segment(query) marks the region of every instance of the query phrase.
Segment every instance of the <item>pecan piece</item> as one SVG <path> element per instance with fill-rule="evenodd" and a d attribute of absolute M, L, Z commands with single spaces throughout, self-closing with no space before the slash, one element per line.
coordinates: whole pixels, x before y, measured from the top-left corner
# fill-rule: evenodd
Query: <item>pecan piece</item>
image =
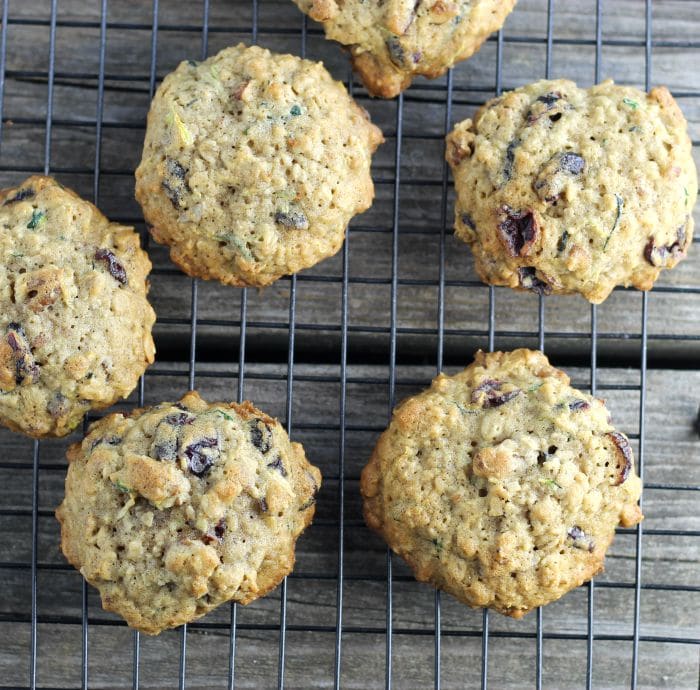
<path fill-rule="evenodd" d="M 241 100 L 246 89 L 250 83 L 250 80 L 244 80 L 238 84 L 232 92 L 233 98 L 237 100 Z M 181 179 L 184 181 L 184 174 Z"/>
<path fill-rule="evenodd" d="M 456 167 L 465 159 L 470 157 L 473 153 L 473 145 L 470 141 L 464 146 L 459 142 L 452 138 L 448 139 L 448 145 L 449 159 L 453 166 Z"/>
<path fill-rule="evenodd" d="M 517 388 L 507 391 L 501 391 L 504 383 L 493 379 L 487 379 L 482 382 L 472 391 L 471 398 L 471 403 L 481 403 L 483 408 L 492 408 L 499 407 L 518 396 L 522 391 Z"/>

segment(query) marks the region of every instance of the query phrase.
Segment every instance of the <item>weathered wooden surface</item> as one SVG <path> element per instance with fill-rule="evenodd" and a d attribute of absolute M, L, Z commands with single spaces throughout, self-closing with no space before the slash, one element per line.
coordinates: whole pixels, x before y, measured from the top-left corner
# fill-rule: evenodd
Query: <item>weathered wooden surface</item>
<path fill-rule="evenodd" d="M 446 358 L 458 362 L 464 349 L 476 347 L 488 312 L 488 289 L 478 285 L 469 249 L 451 236 L 452 192 L 448 195 L 446 219 L 441 215 L 442 139 L 445 131 L 444 80 L 430 83 L 421 80 L 405 96 L 400 194 L 398 274 L 400 283 L 397 316 L 402 356 L 418 359 L 434 345 L 438 298 L 440 226 L 446 224 Z M 109 2 L 109 21 L 135 23 L 143 29 L 108 28 L 105 59 L 106 74 L 101 156 L 100 204 L 107 215 L 143 226 L 140 211 L 133 197 L 133 170 L 139 159 L 149 95 L 152 10 L 150 2 Z M 56 77 L 51 162 L 63 181 L 91 197 L 99 57 L 99 2 L 61 1 L 56 44 Z M 396 102 L 370 100 L 358 86 L 357 95 L 387 136 L 375 159 L 376 204 L 352 224 L 350 247 L 350 356 L 372 348 L 387 358 L 388 333 L 367 332 L 366 326 L 389 328 Z M 15 124 L 5 127 L 0 164 L 0 184 L 20 181 L 24 173 L 5 168 L 42 169 L 44 161 L 44 121 L 46 109 L 47 26 L 12 25 L 9 32 L 4 116 Z M 688 259 L 672 272 L 665 273 L 649 303 L 650 356 L 654 362 L 700 359 L 700 251 L 695 243 Z M 604 3 L 604 43 L 600 74 L 640 86 L 644 86 L 643 7 L 638 0 Z M 339 279 L 343 272 L 340 255 L 301 274 L 298 305 L 298 338 L 302 351 L 319 351 L 319 334 L 303 328 L 306 323 L 325 324 L 323 347 L 337 359 L 340 283 L 313 281 L 319 276 Z M 580 18 L 593 12 L 594 1 L 558 3 L 554 16 L 555 44 L 552 53 L 552 76 L 567 76 L 589 85 L 594 79 L 595 21 Z M 545 75 L 545 43 L 523 43 L 520 38 L 540 40 L 546 35 L 546 2 L 522 2 L 506 25 L 503 58 L 503 88 L 516 86 Z M 185 57 L 200 57 L 202 46 L 200 4 L 180 2 L 161 3 L 156 72 L 159 78 Z M 652 83 L 666 83 L 678 93 L 695 140 L 700 139 L 700 98 L 687 96 L 700 93 L 700 73 L 686 68 L 700 57 L 700 49 L 657 47 L 653 52 Z M 496 45 L 492 40 L 474 58 L 455 69 L 453 123 L 469 115 L 480 102 L 493 95 Z M 550 351 L 587 357 L 589 342 L 583 335 L 590 329 L 590 307 L 581 298 L 548 299 L 547 329 L 567 336 L 550 340 Z M 301 19 L 294 5 L 287 2 L 260 2 L 260 43 L 274 49 L 300 52 Z M 181 288 L 183 284 L 162 248 L 154 247 L 153 301 L 161 320 L 188 318 L 190 306 Z M 239 40 L 250 40 L 250 6 L 245 2 L 212 2 L 208 46 L 210 53 Z M 664 2 L 655 4 L 654 36 L 660 41 L 692 40 L 700 26 L 700 6 L 690 2 Z M 641 294 L 619 290 L 598 311 L 601 334 L 639 334 Z M 533 332 L 538 298 L 499 288 L 496 299 L 497 330 L 507 332 Z M 285 280 L 259 294 L 250 293 L 249 318 L 254 324 L 287 322 L 289 283 Z M 201 286 L 200 319 L 238 320 L 240 291 L 213 284 Z M 340 79 L 348 76 L 347 59 L 338 47 L 325 41 L 311 25 L 307 56 L 323 60 Z M 278 330 L 257 326 L 249 330 L 249 343 L 284 361 L 286 344 Z M 215 323 L 202 329 L 200 343 L 216 359 L 238 333 Z M 184 330 L 157 328 L 160 352 L 178 358 L 189 344 Z M 639 350 L 636 340 L 600 339 L 600 357 L 630 358 Z M 11 16 L 47 18 L 47 3 L 14 3 Z M 504 346 L 522 345 L 522 339 L 504 335 Z M 672 293 L 661 290 L 677 287 L 690 288 L 690 292 Z M 558 42 L 572 39 L 588 41 L 583 45 Z M 182 22 L 190 31 L 171 29 Z M 420 286 L 408 285 L 403 281 L 424 281 Z M 94 26 L 70 26 L 77 20 Z M 669 334 L 684 336 L 679 340 L 667 340 Z M 292 33 L 274 33 L 281 27 Z"/>
<path fill-rule="evenodd" d="M 646 489 L 642 574 L 641 636 L 686 639 L 693 644 L 642 641 L 639 652 L 639 687 L 697 688 L 699 663 L 700 531 L 697 491 L 654 487 L 700 487 L 700 437 L 693 430 L 700 390 L 700 250 L 696 242 L 686 262 L 664 276 L 649 299 L 647 404 L 644 466 Z M 344 688 L 378 688 L 384 685 L 385 547 L 362 525 L 357 479 L 387 414 L 396 102 L 370 101 L 358 85 L 356 94 L 388 139 L 375 158 L 376 204 L 353 224 L 349 244 L 347 412 L 345 442 L 345 569 L 341 680 Z M 288 582 L 287 688 L 333 687 L 338 556 L 339 423 L 342 255 L 301 274 L 297 286 L 292 432 L 325 475 L 316 522 L 299 543 L 298 566 Z M 420 80 L 404 97 L 398 252 L 397 334 L 397 400 L 425 385 L 436 370 L 440 228 L 445 223 L 445 361 L 451 371 L 468 362 L 475 347 L 487 347 L 488 289 L 477 285 L 468 248 L 450 237 L 451 192 L 442 218 L 442 138 L 445 128 L 444 79 L 428 85 Z M 99 203 L 108 216 L 144 226 L 133 196 L 133 169 L 138 162 L 149 95 L 152 2 L 109 0 Z M 51 161 L 59 179 L 91 198 L 95 149 L 100 2 L 59 0 Z M 53 509 L 61 499 L 66 441 L 41 443 L 39 473 L 37 678 L 39 687 L 80 687 L 81 579 L 60 557 Z M 3 538 L 0 543 L 0 686 L 23 686 L 29 683 L 32 441 L 0 430 Z M 0 163 L 0 185 L 14 183 L 44 166 L 48 26 L 50 3 L 11 1 Z M 273 414 L 285 418 L 290 283 L 286 279 L 262 292 L 248 291 L 245 395 Z M 638 386 L 642 295 L 620 290 L 598 309 L 599 395 L 607 398 L 618 426 L 633 435 L 639 432 L 639 391 L 605 388 Z M 175 398 L 187 388 L 191 281 L 174 270 L 162 248 L 148 247 L 153 260 L 152 297 L 158 316 L 159 361 L 146 379 L 146 403 Z M 206 397 L 236 397 L 241 291 L 199 281 L 196 385 Z M 695 141 L 700 139 L 700 76 L 694 68 L 699 56 L 700 2 L 654 2 L 654 40 L 692 43 L 683 49 L 659 45 L 653 49 L 652 83 L 665 83 L 679 95 Z M 434 594 L 411 579 L 406 568 L 394 558 L 394 688 L 424 688 L 434 684 Z M 586 635 L 587 590 L 582 588 L 544 610 L 544 688 L 585 688 L 586 640 L 548 638 L 550 634 Z M 276 687 L 281 591 L 238 611 L 236 686 L 250 688 Z M 594 593 L 596 636 L 630 636 L 634 625 L 635 534 L 619 535 Z M 605 1 L 601 74 L 644 86 L 644 3 L 639 0 Z M 588 85 L 594 80 L 595 1 L 555 2 L 552 76 L 568 76 Z M 481 615 L 442 597 L 442 688 L 480 687 Z M 94 592 L 89 591 L 89 687 L 131 687 L 133 634 L 102 611 Z M 578 298 L 546 299 L 544 348 L 571 372 L 576 385 L 587 386 L 589 358 L 590 307 Z M 521 0 L 504 31 L 503 88 L 544 77 L 546 44 L 521 41 L 546 37 L 546 0 Z M 227 626 L 230 612 L 226 606 L 189 629 L 186 684 L 192 688 L 226 687 L 229 639 Z M 202 3 L 160 0 L 156 73 L 159 79 L 181 59 L 202 55 Z M 489 645 L 489 682 L 493 688 L 532 688 L 536 676 L 535 640 L 494 636 Z M 495 318 L 497 348 L 537 344 L 537 298 L 497 289 Z M 464 118 L 494 91 L 496 45 L 492 40 L 477 56 L 455 69 L 453 121 Z M 141 638 L 141 687 L 160 688 L 177 686 L 180 632 L 169 632 L 157 638 Z M 291 2 L 260 1 L 259 42 L 273 49 L 300 53 L 302 20 Z M 251 5 L 234 0 L 211 0 L 208 52 L 250 37 Z M 626 640 L 595 640 L 593 687 L 616 688 L 629 686 L 633 644 Z M 348 78 L 347 59 L 310 24 L 306 55 L 323 60 L 339 78 Z M 535 617 L 519 622 L 491 616 L 491 634 L 535 632 Z M 680 530 L 687 534 L 668 537 L 653 530 Z"/>
<path fill-rule="evenodd" d="M 288 584 L 288 617 L 287 682 L 293 688 L 328 687 L 332 680 L 338 547 L 338 366 L 296 365 L 292 431 L 325 476 L 315 523 L 299 542 L 298 565 Z M 385 607 L 385 549 L 361 523 L 357 477 L 388 413 L 387 385 L 348 383 L 345 470 L 345 563 L 343 661 L 343 687 L 355 688 L 380 687 L 383 683 Z M 643 590 L 641 600 L 641 635 L 700 639 L 697 607 L 699 566 L 697 492 L 648 487 L 644 495 L 645 530 L 681 530 L 689 536 L 645 535 L 642 561 L 643 585 L 695 587 L 695 592 Z M 79 682 L 81 579 L 63 562 L 57 547 L 58 527 L 50 512 L 62 498 L 65 441 L 41 443 L 39 495 L 39 606 L 39 683 L 64 687 Z M 697 412 L 700 372 L 649 371 L 646 414 L 645 480 L 652 485 L 700 486 L 700 438 L 692 428 Z M 433 591 L 412 581 L 405 566 L 394 558 L 394 655 L 397 688 L 428 687 L 432 679 L 434 606 Z M 280 590 L 240 611 L 235 674 L 240 688 L 272 687 L 276 680 Z M 631 635 L 633 622 L 635 534 L 618 535 L 595 593 L 596 635 Z M 478 687 L 480 638 L 458 636 L 479 632 L 482 616 L 442 597 L 443 687 Z M 101 610 L 95 593 L 90 590 L 90 680 L 95 688 L 127 687 L 131 681 L 131 633 L 123 628 L 98 624 L 116 619 Z M 690 688 L 697 682 L 698 646 L 644 642 L 641 647 L 640 686 Z M 228 629 L 194 628 L 188 634 L 188 680 L 192 687 L 221 687 L 228 669 Z M 491 639 L 490 676 L 493 687 L 531 687 L 535 665 L 535 640 Z M 31 508 L 31 442 L 8 432 L 0 432 L 5 458 L 21 467 L 3 470 L 3 510 Z M 585 641 L 544 639 L 546 687 L 581 688 L 585 674 Z M 608 386 L 635 387 L 640 373 L 630 369 L 603 369 L 598 372 L 599 394 L 606 396 L 617 426 L 633 435 L 638 432 L 638 390 L 609 390 Z M 177 674 L 179 633 L 169 632 L 156 639 L 144 639 L 141 652 L 142 687 L 171 687 Z M 6 686 L 24 683 L 28 674 L 28 623 L 0 624 L 0 665 Z M 266 409 L 284 418 L 285 365 L 250 365 L 244 393 Z M 596 687 L 623 687 L 630 680 L 631 642 L 602 640 L 595 643 Z M 586 634 L 587 593 L 584 587 L 544 610 L 544 633 Z M 27 511 L 20 516 L 3 515 L 3 560 L 27 564 L 31 558 L 31 518 Z M 28 616 L 30 609 L 28 569 L 4 568 L 1 617 Z M 207 398 L 234 397 L 237 383 L 228 368 L 202 364 L 195 383 Z M 147 376 L 146 403 L 172 397 L 188 386 L 179 364 L 162 363 L 160 371 L 174 371 L 174 376 Z M 429 381 L 434 367 L 403 367 L 399 372 L 397 398 L 413 393 Z M 494 614 L 490 631 L 531 632 L 536 628 L 534 615 L 518 623 Z M 349 367 L 348 380 L 387 378 L 384 367 Z M 228 624 L 229 610 L 225 607 L 204 619 L 205 623 Z M 586 386 L 588 370 L 569 369 L 575 383 Z M 330 626 L 330 630 L 311 633 L 297 631 L 302 626 Z M 70 616 L 71 625 L 51 625 L 56 616 Z M 272 626 L 264 630 L 250 630 L 248 626 Z M 327 382 L 308 380 L 321 375 Z M 322 423 L 327 429 L 308 429 Z M 368 627 L 376 633 L 357 632 Z"/>

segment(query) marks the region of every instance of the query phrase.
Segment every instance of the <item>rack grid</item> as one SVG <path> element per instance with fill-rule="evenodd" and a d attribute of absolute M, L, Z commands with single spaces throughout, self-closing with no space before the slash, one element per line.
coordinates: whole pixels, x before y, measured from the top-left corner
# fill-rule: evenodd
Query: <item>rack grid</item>
<path fill-rule="evenodd" d="M 696 687 L 700 668 L 700 624 L 646 630 L 641 622 L 645 598 L 684 597 L 683 606 L 697 609 L 700 529 L 641 526 L 618 530 L 628 577 L 596 579 L 568 596 L 567 609 L 541 608 L 525 623 L 498 622 L 488 611 L 472 612 L 414 582 L 407 569 L 366 532 L 357 510 L 359 468 L 402 392 L 420 389 L 445 365 L 465 364 L 464 349 L 530 343 L 575 368 L 574 383 L 596 395 L 603 391 L 634 409 L 628 416 L 640 476 L 644 477 L 649 359 L 658 355 L 659 368 L 698 370 L 700 333 L 687 316 L 681 330 L 649 329 L 650 306 L 658 293 L 671 299 L 697 299 L 700 287 L 691 281 L 662 281 L 652 294 L 622 290 L 622 309 L 634 309 L 636 327 L 599 327 L 601 308 L 590 306 L 587 327 L 546 329 L 553 298 L 531 297 L 519 302 L 502 290 L 484 286 L 468 270 L 450 276 L 452 193 L 448 169 L 441 157 L 442 138 L 469 109 L 515 84 L 553 75 L 557 47 L 591 52 L 589 81 L 601 81 L 606 50 L 640 50 L 643 87 L 651 88 L 654 50 L 677 51 L 672 67 L 682 71 L 682 51 L 700 50 L 691 28 L 675 39 L 654 39 L 654 8 L 665 4 L 700 19 L 699 3 L 638 0 L 625 3 L 638 13 L 644 33 L 638 39 L 605 34 L 605 20 L 614 3 L 598 0 L 564 3 L 522 0 L 505 26 L 484 48 L 493 84 L 459 66 L 435 82 L 422 81 L 393 101 L 370 101 L 345 64 L 339 50 L 293 8 L 277 16 L 279 3 L 152 0 L 147 11 L 125 0 L 95 0 L 84 17 L 76 0 L 25 3 L 2 0 L 0 67 L 0 175 L 9 185 L 36 171 L 59 176 L 97 203 L 116 209 L 109 217 L 136 225 L 154 258 L 153 295 L 163 303 L 156 331 L 159 359 L 141 380 L 127 407 L 181 394 L 187 387 L 219 390 L 241 401 L 253 391 L 271 399 L 293 438 L 309 438 L 312 448 L 325 448 L 322 464 L 324 480 L 316 521 L 299 542 L 300 566 L 251 616 L 235 605 L 159 638 L 157 647 L 100 609 L 90 589 L 57 554 L 56 532 L 49 527 L 65 469 L 61 442 L 27 442 L 2 432 L 0 470 L 10 489 L 0 504 L 0 519 L 29 538 L 29 549 L 10 540 L 0 546 L 0 576 L 10 592 L 0 610 L 0 683 L 4 687 L 500 687 L 659 687 L 662 676 L 644 676 L 642 661 L 654 644 L 682 649 L 682 673 L 668 672 L 669 687 Z M 205 59 L 214 41 L 222 46 L 240 40 L 329 60 L 352 94 L 380 118 L 386 139 L 384 160 L 374 172 L 380 214 L 355 219 L 340 256 L 313 270 L 283 280 L 274 297 L 277 311 L 260 307 L 270 294 L 208 285 L 183 276 L 150 241 L 130 194 L 133 168 L 106 151 L 105 133 L 119 134 L 119 146 L 138 156 L 148 102 L 163 75 L 159 61 L 163 36 L 181 39 Z M 687 539 L 694 580 L 644 578 L 645 543 L 651 538 Z M 406 241 L 430 243 L 437 265 L 437 277 L 408 277 L 400 272 Z M 148 41 L 148 73 L 108 68 L 109 47 L 129 50 L 131 34 Z M 645 483 L 645 499 L 655 492 L 696 508 L 700 479 L 687 482 L 671 477 Z M 478 293 L 485 312 L 478 325 L 451 326 L 452 291 Z M 61 32 L 91 37 L 96 69 L 61 67 L 62 51 L 83 49 L 59 41 Z M 401 306 L 420 290 L 435 301 L 434 324 L 403 323 Z M 374 249 L 375 241 L 387 250 L 389 275 L 373 274 L 352 262 L 354 247 Z M 574 8 L 594 29 L 593 37 L 556 35 L 556 12 Z M 9 140 L 22 127 L 30 136 L 41 131 L 43 162 L 21 160 Z M 417 189 L 440 201 L 434 219 L 403 218 L 404 203 Z M 305 395 L 327 389 L 338 408 L 334 418 L 305 419 Z M 506 47 L 537 51 L 538 72 L 506 72 Z M 94 113 L 54 115 L 61 90 L 94 104 Z M 56 133 L 61 132 L 61 145 L 92 141 L 92 164 L 77 154 L 64 165 L 57 154 Z M 47 53 L 47 68 L 38 67 L 13 35 L 22 33 L 40 38 Z M 381 326 L 363 312 L 370 290 L 389 292 Z M 43 90 L 43 114 L 26 113 L 15 87 Z M 524 304 L 528 319 L 496 328 L 498 307 Z M 562 671 L 560 642 L 575 645 L 574 662 L 584 672 L 568 681 Z M 438 163 L 425 173 L 409 157 L 415 144 L 431 146 Z M 625 645 L 624 670 L 613 668 L 601 643 Z M 631 597 L 631 615 L 622 618 L 607 594 Z M 225 650 L 225 658 L 210 659 L 199 649 L 201 640 Z M 700 91 L 690 88 L 673 94 L 696 109 Z M 518 25 L 531 16 L 545 25 L 520 35 Z M 307 304 L 319 298 L 336 308 L 309 314 Z M 400 613 L 408 598 L 423 598 L 407 620 Z M 148 673 L 161 664 L 176 669 L 166 678 Z M 141 100 L 124 108 L 112 98 L 121 94 Z M 168 70 L 188 53 L 167 51 Z M 264 645 L 265 669 L 256 671 L 258 645 Z M 677 362 L 662 347 L 682 343 Z M 232 301 L 227 317 L 209 308 L 210 299 L 217 308 Z M 699 445 L 691 439 L 691 462 L 698 466 Z M 113 656 L 124 657 L 129 667 L 111 668 Z M 362 636 L 370 643 L 355 650 L 349 641 Z M 51 604 L 62 597 L 73 597 L 71 608 Z M 580 626 L 566 617 L 578 610 Z M 517 665 L 529 656 L 526 675 Z M 367 571 L 360 554 L 369 548 Z M 365 411 L 361 396 L 375 400 Z M 424 663 L 408 660 L 416 652 Z M 607 344 L 601 366 L 601 343 Z"/>

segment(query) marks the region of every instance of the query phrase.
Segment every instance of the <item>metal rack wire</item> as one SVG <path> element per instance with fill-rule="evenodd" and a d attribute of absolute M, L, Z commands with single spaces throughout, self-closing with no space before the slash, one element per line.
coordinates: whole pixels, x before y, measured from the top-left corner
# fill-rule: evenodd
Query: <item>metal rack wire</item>
<path fill-rule="evenodd" d="M 413 579 L 399 571 L 387 549 L 383 576 L 346 574 L 347 530 L 361 526 L 361 521 L 348 515 L 348 498 L 357 499 L 357 476 L 347 473 L 348 432 L 377 433 L 382 423 L 348 423 L 348 386 L 359 384 L 386 387 L 389 416 L 400 385 L 423 386 L 428 380 L 400 378 L 399 338 L 421 330 L 401 326 L 398 314 L 400 290 L 406 286 L 437 288 L 436 324 L 425 331 L 435 337 L 436 351 L 424 355 L 432 359 L 432 371 L 442 371 L 446 336 L 474 336 L 493 351 L 498 339 L 514 336 L 533 339 L 545 351 L 548 338 L 585 338 L 589 341 L 588 387 L 594 395 L 603 389 L 638 393 L 638 442 L 637 460 L 640 477 L 644 475 L 649 302 L 654 296 L 639 294 L 639 331 L 635 333 L 599 332 L 597 307 L 590 310 L 590 332 L 547 333 L 545 318 L 545 298 L 539 297 L 535 331 L 496 330 L 497 289 L 484 287 L 476 280 L 449 280 L 446 273 L 446 236 L 451 226 L 450 184 L 447 166 L 443 162 L 441 179 L 402 180 L 403 143 L 419 135 L 404 133 L 404 104 L 415 99 L 410 91 L 384 107 L 395 108 L 394 130 L 385 135 L 395 142 L 392 176 L 374 180 L 391 191 L 391 221 L 386 225 L 353 224 L 341 254 L 340 275 L 304 274 L 288 278 L 289 296 L 286 321 L 250 320 L 248 291 L 240 291 L 240 313 L 237 319 L 199 319 L 199 282 L 180 276 L 181 286 L 189 282 L 191 306 L 188 317 L 168 317 L 159 323 L 188 331 L 188 354 L 165 368 L 158 361 L 140 382 L 135 402 L 143 406 L 148 385 L 160 377 L 185 376 L 190 389 L 204 380 L 224 377 L 236 380 L 235 398 L 244 400 L 247 380 L 284 381 L 284 418 L 289 434 L 319 430 L 337 434 L 335 467 L 325 468 L 326 480 L 337 484 L 336 506 L 315 522 L 334 529 L 325 546 L 337 554 L 335 567 L 320 572 L 292 574 L 289 580 L 318 580 L 334 585 L 334 622 L 295 625 L 288 620 L 288 580 L 280 586 L 278 623 L 241 622 L 237 605 L 231 605 L 228 620 L 208 618 L 180 629 L 178 641 L 169 637 L 169 651 L 178 656 L 177 686 L 184 689 L 188 684 L 188 629 L 226 635 L 228 656 L 224 687 L 247 685 L 236 656 L 241 635 L 255 632 L 277 636 L 277 688 L 285 687 L 290 655 L 287 642 L 289 632 L 320 634 L 332 648 L 333 664 L 321 685 L 326 688 L 361 682 L 363 669 L 355 676 L 342 666 L 347 635 L 365 635 L 384 640 L 384 687 L 395 687 L 396 636 L 432 638 L 433 687 L 444 687 L 443 645 L 446 638 L 474 639 L 480 642 L 480 671 L 473 685 L 488 688 L 490 680 L 489 654 L 495 639 L 521 640 L 534 646 L 536 688 L 546 687 L 545 641 L 567 640 L 585 642 L 585 687 L 595 687 L 595 641 L 627 642 L 632 645 L 629 685 L 634 689 L 645 684 L 638 679 L 641 643 L 681 644 L 696 652 L 700 647 L 700 630 L 690 637 L 645 635 L 639 623 L 643 592 L 650 590 L 698 594 L 700 586 L 642 582 L 643 535 L 700 537 L 698 530 L 650 529 L 618 530 L 635 538 L 633 582 L 589 582 L 586 592 L 585 631 L 546 630 L 547 611 L 537 610 L 534 629 L 496 628 L 485 609 L 478 624 L 469 628 L 443 625 L 444 601 L 436 591 L 432 608 L 432 625 L 396 625 L 395 586 Z M 297 54 L 306 55 L 308 35 L 320 35 L 301 18 L 296 26 L 260 27 L 258 0 L 252 0 L 250 26 L 223 26 L 212 22 L 210 0 L 201 0 L 201 22 L 171 25 L 160 20 L 162 2 L 151 0 L 151 22 L 108 21 L 109 0 L 99 0 L 99 20 L 59 20 L 59 0 L 50 0 L 49 18 L 13 17 L 10 0 L 2 0 L 0 67 L 0 147 L 8 118 L 17 124 L 45 126 L 43 173 L 92 175 L 92 198 L 99 206 L 102 175 L 131 176 L 132 170 L 103 167 L 102 142 L 106 127 L 141 128 L 142 122 L 104 121 L 105 86 L 112 81 L 146 84 L 150 98 L 161 76 L 157 70 L 159 36 L 164 30 L 200 34 L 201 58 L 208 56 L 210 34 L 246 33 L 253 44 L 261 38 L 274 50 L 275 38 L 299 37 Z M 21 571 L 29 574 L 30 612 L 8 604 L 7 613 L 0 614 L 0 626 L 14 624 L 28 626 L 28 671 L 19 685 L 31 688 L 53 686 L 52 677 L 38 677 L 38 662 L 42 652 L 37 628 L 43 623 L 80 629 L 80 646 L 72 662 L 81 669 L 76 686 L 88 688 L 91 658 L 90 629 L 99 626 L 121 626 L 120 622 L 90 608 L 88 587 L 82 582 L 80 615 L 40 614 L 38 591 L 40 574 L 71 570 L 67 565 L 40 560 L 40 518 L 50 518 L 52 510 L 40 507 L 40 478 L 48 472 L 64 470 L 64 464 L 41 462 L 43 444 L 33 442 L 30 465 L 12 458 L 0 460 L 0 469 L 25 470 L 31 475 L 31 508 L 0 507 L 0 516 L 16 516 L 31 521 L 31 560 L 16 559 L 0 545 L 0 572 Z M 504 43 L 544 46 L 545 62 L 542 76 L 550 77 L 555 44 L 592 46 L 595 52 L 594 77 L 599 82 L 604 46 L 634 45 L 644 50 L 645 86 L 651 86 L 653 48 L 700 47 L 698 41 L 654 41 L 652 30 L 652 0 L 641 0 L 640 9 L 644 14 L 645 36 L 637 42 L 603 37 L 604 1 L 595 0 L 595 39 L 557 39 L 554 29 L 555 2 L 547 0 L 545 35 L 535 38 L 504 31 L 495 36 L 494 87 L 473 87 L 486 98 L 503 90 Z M 96 92 L 94 127 L 95 160 L 91 168 L 62 167 L 51 159 L 53 127 L 86 127 L 86 119 L 53 118 L 56 79 L 87 81 Z M 132 31 L 150 31 L 150 69 L 146 78 L 106 72 L 107 37 Z M 98 72 L 62 72 L 56 66 L 56 27 L 98 30 Z M 298 373 L 295 360 L 297 331 L 333 331 L 339 335 L 338 373 Z M 338 385 L 338 424 L 295 422 L 295 386 L 306 381 Z M 438 281 L 400 278 L 400 237 L 407 232 L 429 235 L 438 242 Z M 356 233 L 385 233 L 391 238 L 391 278 L 370 278 L 352 273 L 350 253 Z M 485 328 L 467 332 L 446 326 L 446 291 L 446 287 L 488 290 L 488 311 Z M 637 383 L 600 383 L 597 347 L 600 339 L 638 341 Z M 8 35 L 17 26 L 36 26 L 48 32 L 48 70 L 8 69 Z M 237 329 L 237 366 L 231 371 L 203 369 L 198 358 L 198 328 L 217 325 Z M 388 339 L 388 375 L 371 377 L 350 374 L 349 337 L 359 332 L 384 334 Z M 364 284 L 390 286 L 388 327 L 352 326 L 349 302 L 352 286 Z M 401 200 L 406 184 L 433 185 L 435 197 L 441 199 L 439 229 L 406 228 L 401 220 Z M 267 372 L 255 369 L 245 345 L 250 328 L 268 328 L 287 333 L 285 371 Z M 328 323 L 297 322 L 297 287 L 308 283 L 322 290 L 331 285 L 340 287 L 339 319 Z M 347 585 L 356 582 L 383 584 L 384 625 L 346 623 Z M 597 631 L 596 598 L 601 588 L 633 591 L 632 631 Z M 46 83 L 46 118 L 16 117 L 5 111 L 5 85 L 8 80 L 39 80 Z M 443 137 L 454 124 L 455 93 L 464 102 L 470 101 L 450 71 L 444 81 L 420 85 L 422 103 L 443 107 Z M 120 684 L 142 687 L 142 637 L 133 631 L 130 680 Z M 0 173 L 17 181 L 23 173 L 37 170 L 4 157 L 0 148 Z M 700 485 L 646 484 L 646 490 L 700 491 Z M 154 272 L 154 282 L 162 276 L 179 276 L 174 268 L 159 267 Z M 697 294 L 696 287 L 662 287 L 668 292 Z M 348 70 L 346 82 L 351 93 L 362 94 Z M 125 217 L 120 221 L 140 223 L 142 219 Z"/>

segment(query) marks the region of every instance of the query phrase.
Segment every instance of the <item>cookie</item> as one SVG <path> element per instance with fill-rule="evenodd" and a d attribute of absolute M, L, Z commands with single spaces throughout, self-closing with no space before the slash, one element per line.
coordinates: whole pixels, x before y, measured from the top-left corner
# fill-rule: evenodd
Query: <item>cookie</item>
<path fill-rule="evenodd" d="M 361 0 L 293 0 L 301 11 L 323 25 L 326 37 L 345 45 L 350 52 L 353 65 L 371 95 L 392 98 L 408 87 L 416 75 L 434 78 L 443 74 L 455 63 L 470 57 L 478 50 L 490 34 L 500 29 L 517 0 L 390 0 L 385 3 Z"/>
<path fill-rule="evenodd" d="M 156 315 L 147 300 L 147 277 L 152 264 L 140 248 L 138 235 L 133 228 L 111 222 L 93 205 L 49 177 L 32 176 L 16 187 L 0 191 L 0 224 L 4 228 L 0 241 L 0 424 L 35 437 L 62 436 L 74 429 L 89 410 L 104 408 L 125 397 L 137 386 L 138 378 L 155 357 L 151 330 Z"/>
<path fill-rule="evenodd" d="M 272 590 L 293 569 L 295 540 L 312 520 L 321 476 L 317 468 L 307 462 L 302 445 L 291 442 L 281 425 L 249 403 L 207 403 L 194 391 L 175 403 L 166 402 L 128 415 L 112 414 L 93 424 L 84 440 L 70 447 L 64 499 L 56 514 L 61 524 L 61 547 L 66 557 L 101 594 L 103 607 L 122 616 L 130 626 L 151 634 L 192 621 L 228 600 L 246 604 Z"/>
<path fill-rule="evenodd" d="M 612 426 L 604 402 L 570 387 L 567 375 L 551 366 L 543 353 L 522 349 L 511 352 L 477 353 L 473 364 L 455 376 L 438 375 L 429 389 L 400 403 L 362 473 L 361 484 L 366 522 L 410 565 L 419 581 L 429 582 L 472 607 L 487 607 L 516 618 L 556 599 L 600 572 L 617 524 L 630 527 L 643 519 L 638 504 L 642 483 L 635 473 L 629 440 Z"/>
<path fill-rule="evenodd" d="M 261 286 L 311 266 L 340 250 L 350 218 L 370 207 L 374 192 L 370 171 L 371 156 L 383 137 L 339 81 L 334 81 L 322 64 L 241 44 L 224 50 L 203 62 L 186 61 L 165 78 L 151 103 L 142 160 L 136 172 L 136 194 L 155 240 L 169 246 L 171 259 L 190 275 L 238 286 Z"/>
<path fill-rule="evenodd" d="M 686 254 L 693 236 L 692 210 L 697 194 L 697 178 L 686 121 L 666 87 L 653 88 L 649 94 L 608 81 L 584 90 L 567 80 L 538 81 L 489 101 L 476 114 L 474 120 L 464 120 L 448 135 L 446 156 L 454 175 L 457 195 L 455 235 L 471 245 L 478 274 L 487 283 L 548 294 L 579 293 L 593 303 L 603 302 L 616 285 L 630 286 L 649 291 L 663 268 L 673 268 Z"/>

